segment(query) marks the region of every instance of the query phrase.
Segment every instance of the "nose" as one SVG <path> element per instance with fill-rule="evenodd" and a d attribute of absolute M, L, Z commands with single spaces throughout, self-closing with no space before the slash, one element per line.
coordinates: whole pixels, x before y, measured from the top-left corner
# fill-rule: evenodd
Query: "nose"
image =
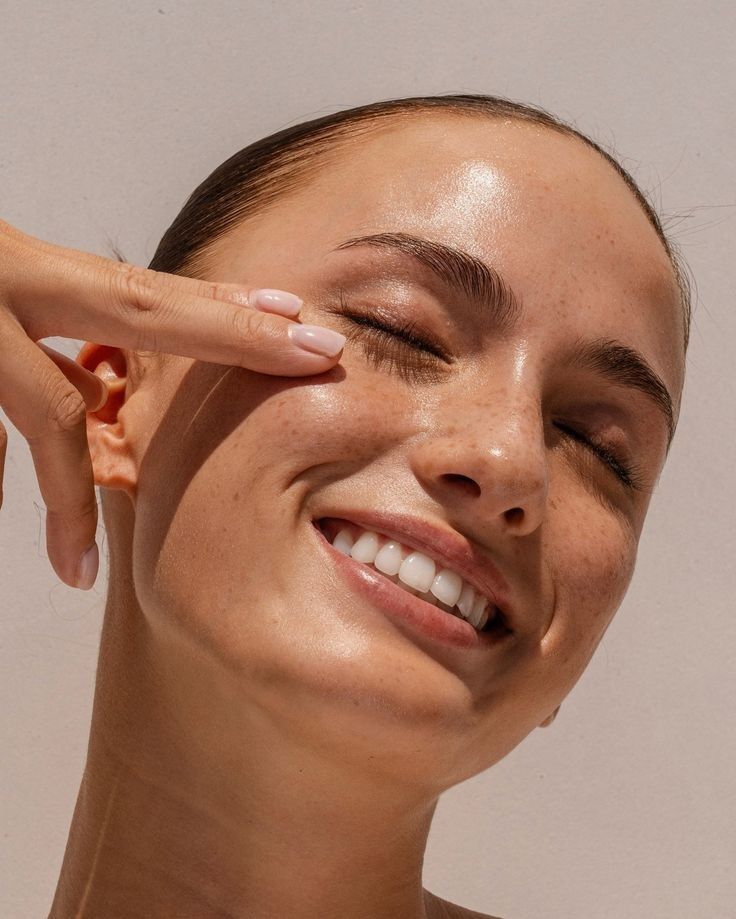
<path fill-rule="evenodd" d="M 546 510 L 549 487 L 549 476 L 543 421 L 539 405 L 529 395 L 510 398 L 507 390 L 504 398 L 497 392 L 492 400 L 487 396 L 476 399 L 465 397 L 461 401 L 447 400 L 429 422 L 430 433 L 413 445 L 411 460 L 414 473 L 427 492 L 445 507 L 457 510 L 474 521 L 479 532 L 492 527 L 498 531 L 520 536 L 534 532 L 541 524 Z"/>

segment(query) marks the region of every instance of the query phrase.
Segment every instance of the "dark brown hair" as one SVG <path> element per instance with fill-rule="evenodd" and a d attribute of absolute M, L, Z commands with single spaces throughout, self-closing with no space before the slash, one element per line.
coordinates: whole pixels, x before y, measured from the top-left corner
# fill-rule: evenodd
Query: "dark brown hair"
<path fill-rule="evenodd" d="M 247 146 L 229 158 L 196 188 L 162 238 L 149 267 L 156 270 L 198 277 L 206 275 L 208 250 L 228 229 L 265 209 L 293 191 L 297 191 L 324 167 L 331 154 L 338 153 L 342 144 L 373 129 L 381 119 L 442 111 L 461 115 L 531 122 L 580 140 L 598 152 L 619 174 L 639 203 L 666 250 L 679 286 L 683 309 L 684 346 L 686 351 L 690 335 L 691 299 L 687 273 L 675 245 L 667 238 L 658 215 L 632 177 L 611 154 L 581 132 L 540 108 L 494 96 L 473 94 L 445 95 L 400 98 L 363 105 L 301 123 L 274 133 Z"/>

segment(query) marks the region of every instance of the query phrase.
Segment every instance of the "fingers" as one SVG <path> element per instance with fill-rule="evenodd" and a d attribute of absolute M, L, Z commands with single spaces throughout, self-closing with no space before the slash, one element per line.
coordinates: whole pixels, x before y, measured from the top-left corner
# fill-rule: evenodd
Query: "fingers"
<path fill-rule="evenodd" d="M 47 509 L 46 537 L 49 560 L 60 578 L 70 586 L 82 586 L 77 581 L 79 561 L 84 551 L 94 543 L 98 516 L 92 465 L 86 437 L 86 406 L 84 398 L 40 347 L 35 344 L 19 329 L 13 330 L 4 318 L 0 335 L 3 345 L 0 355 L 0 402 L 10 421 L 28 441 L 42 497 Z"/>
<path fill-rule="evenodd" d="M 97 411 L 105 405 L 108 397 L 108 389 L 103 379 L 95 374 L 91 373 L 74 360 L 38 341 L 37 346 L 52 360 L 70 382 L 79 392 L 84 400 L 87 411 Z"/>
<path fill-rule="evenodd" d="M 74 304 L 59 320 L 54 330 L 44 329 L 41 337 L 57 334 L 142 350 L 158 351 L 186 356 L 210 362 L 239 366 L 262 373 L 280 375 L 303 375 L 319 373 L 334 365 L 346 338 L 328 329 L 323 331 L 334 340 L 325 348 L 329 354 L 318 354 L 298 346 L 289 333 L 298 323 L 245 305 L 236 305 L 233 299 L 255 301 L 256 291 L 232 290 L 226 285 L 187 279 L 183 289 L 168 282 L 162 285 L 157 273 L 129 266 L 125 269 L 103 273 L 84 264 L 72 277 L 55 277 L 54 295 Z"/>
<path fill-rule="evenodd" d="M 332 340 L 320 343 L 314 328 L 302 334 L 308 347 L 301 347 L 289 332 L 301 324 L 274 312 L 274 300 L 256 290 L 232 284 L 217 283 L 170 275 L 42 243 L 15 231 L 5 235 L 12 252 L 7 257 L 8 271 L 15 273 L 5 279 L 7 306 L 33 341 L 55 335 L 95 341 L 136 350 L 158 351 L 241 367 L 268 374 L 301 376 L 325 372 L 337 363 L 346 337 L 326 328 L 321 338 Z"/>
<path fill-rule="evenodd" d="M 52 334 L 141 351 L 157 351 L 241 367 L 266 374 L 303 376 L 326 372 L 338 362 L 346 338 L 335 331 L 295 321 L 302 303 L 291 294 L 272 290 L 258 290 L 232 284 L 214 283 L 166 274 L 42 242 L 0 221 L 0 406 L 28 442 L 47 513 L 46 534 L 49 560 L 65 584 L 91 587 L 97 566 L 95 539 L 98 511 L 86 434 L 86 412 L 100 409 L 108 392 L 103 381 L 71 359 L 39 342 Z M 0 424 L 0 504 L 7 434 Z M 84 555 L 91 564 L 80 584 L 80 560 Z"/>

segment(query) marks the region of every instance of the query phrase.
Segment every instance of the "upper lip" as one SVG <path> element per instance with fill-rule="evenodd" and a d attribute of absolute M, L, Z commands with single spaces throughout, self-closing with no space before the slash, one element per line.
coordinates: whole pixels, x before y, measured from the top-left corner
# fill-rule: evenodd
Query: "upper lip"
<path fill-rule="evenodd" d="M 457 533 L 432 524 L 419 518 L 399 513 L 342 509 L 321 516 L 352 521 L 362 527 L 392 538 L 411 548 L 421 551 L 439 561 L 446 567 L 454 570 L 496 605 L 502 614 L 509 629 L 513 628 L 513 621 L 509 586 L 501 573 L 488 557 Z"/>

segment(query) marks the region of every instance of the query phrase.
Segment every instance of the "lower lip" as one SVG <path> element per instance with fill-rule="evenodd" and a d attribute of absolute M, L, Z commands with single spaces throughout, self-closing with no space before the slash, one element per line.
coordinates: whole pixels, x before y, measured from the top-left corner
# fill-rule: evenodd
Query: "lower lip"
<path fill-rule="evenodd" d="M 469 649 L 496 646 L 510 633 L 479 632 L 468 622 L 424 601 L 402 589 L 374 568 L 356 561 L 331 545 L 317 525 L 312 523 L 317 535 L 338 569 L 353 587 L 400 624 L 407 624 L 415 630 L 436 641 L 448 645 Z"/>

